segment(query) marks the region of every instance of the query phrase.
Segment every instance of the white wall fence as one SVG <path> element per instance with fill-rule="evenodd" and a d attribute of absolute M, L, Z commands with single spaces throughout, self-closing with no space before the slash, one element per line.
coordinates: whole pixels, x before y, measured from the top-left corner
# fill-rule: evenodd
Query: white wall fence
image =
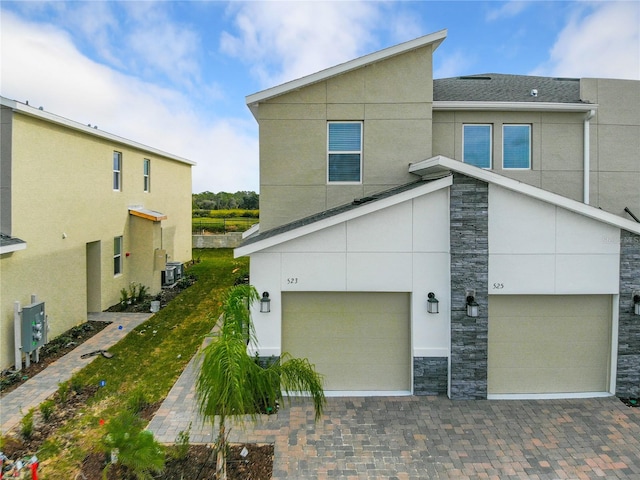
<path fill-rule="evenodd" d="M 242 232 L 230 232 L 225 234 L 211 235 L 192 235 L 192 248 L 235 248 L 239 246 L 242 240 Z"/>

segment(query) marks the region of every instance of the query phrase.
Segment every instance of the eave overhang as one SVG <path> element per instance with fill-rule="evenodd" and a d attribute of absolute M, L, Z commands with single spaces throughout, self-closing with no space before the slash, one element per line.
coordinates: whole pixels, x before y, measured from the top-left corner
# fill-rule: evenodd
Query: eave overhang
<path fill-rule="evenodd" d="M 284 94 L 289 92 L 294 91 L 345 73 L 425 46 L 432 43 L 434 50 L 443 42 L 447 35 L 447 30 L 445 29 L 363 56 L 339 65 L 334 66 L 324 70 L 247 96 L 245 102 L 257 119 L 257 110 L 259 103 Z"/>
<path fill-rule="evenodd" d="M 165 214 L 152 210 L 139 207 L 133 207 L 129 209 L 129 214 L 141 218 L 149 220 L 156 222 L 158 221 L 165 220 L 168 218 Z"/>
<path fill-rule="evenodd" d="M 27 242 L 19 238 L 3 234 L 0 234 L 0 255 L 5 254 L 11 253 L 16 251 L 25 250 L 27 247 Z"/>
<path fill-rule="evenodd" d="M 444 175 L 448 173 L 455 172 L 492 184 L 502 187 L 588 217 L 618 228 L 640 235 L 640 224 L 594 207 L 510 178 L 443 156 L 438 156 L 409 165 L 409 172 L 425 178 Z"/>
<path fill-rule="evenodd" d="M 540 111 L 555 112 L 578 113 L 586 113 L 598 108 L 598 104 L 574 103 L 527 102 L 491 102 L 469 101 L 434 101 L 432 108 L 435 111 L 485 111 L 489 110 L 498 111 Z"/>

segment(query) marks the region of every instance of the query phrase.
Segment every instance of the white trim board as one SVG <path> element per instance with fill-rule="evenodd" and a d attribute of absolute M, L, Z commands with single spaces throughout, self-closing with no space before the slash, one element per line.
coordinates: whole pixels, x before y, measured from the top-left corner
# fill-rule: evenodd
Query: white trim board
<path fill-rule="evenodd" d="M 628 231 L 640 235 L 640 224 L 594 207 L 510 178 L 500 175 L 488 170 L 479 168 L 441 155 L 409 165 L 409 172 L 425 178 L 434 175 L 442 175 L 452 171 L 529 196 L 536 199 L 561 207 L 565 209 Z"/>

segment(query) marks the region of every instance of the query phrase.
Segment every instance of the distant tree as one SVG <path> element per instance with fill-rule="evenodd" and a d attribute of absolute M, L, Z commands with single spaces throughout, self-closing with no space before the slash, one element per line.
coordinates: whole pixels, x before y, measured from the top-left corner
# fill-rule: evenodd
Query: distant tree
<path fill-rule="evenodd" d="M 250 191 L 239 191 L 234 193 L 224 192 L 213 193 L 209 191 L 204 192 L 192 195 L 192 210 L 219 210 L 232 209 L 255 210 L 259 209 L 259 196 L 256 192 Z"/>

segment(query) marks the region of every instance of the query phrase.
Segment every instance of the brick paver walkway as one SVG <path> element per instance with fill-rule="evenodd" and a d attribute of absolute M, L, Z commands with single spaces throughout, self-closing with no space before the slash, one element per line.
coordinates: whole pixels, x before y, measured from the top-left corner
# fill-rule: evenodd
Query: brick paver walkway
<path fill-rule="evenodd" d="M 137 326 L 148 319 L 152 315 L 148 313 L 115 313 L 103 312 L 89 314 L 89 320 L 98 321 L 111 321 L 110 325 L 66 355 L 58 360 L 14 390 L 3 396 L 0 400 L 0 432 L 4 433 L 13 429 L 30 409 L 36 407 L 56 392 L 60 384 L 70 379 L 73 374 L 95 359 L 95 356 L 82 360 L 81 355 L 97 350 L 110 348 Z"/>
<path fill-rule="evenodd" d="M 640 479 L 640 408 L 629 408 L 616 398 L 526 401 L 452 401 L 444 397 L 411 397 L 329 398 L 323 418 L 316 424 L 311 403 L 298 398 L 275 415 L 261 417 L 260 423 L 233 427 L 230 436 L 232 442 L 271 443 L 275 446 L 274 479 L 441 479 L 636 479 Z M 187 430 L 191 421 L 190 439 L 192 443 L 211 443 L 216 436 L 211 426 L 203 424 L 196 411 L 194 385 L 196 371 L 193 360 L 178 381 L 148 427 L 160 442 L 173 444 L 179 432 Z"/>

